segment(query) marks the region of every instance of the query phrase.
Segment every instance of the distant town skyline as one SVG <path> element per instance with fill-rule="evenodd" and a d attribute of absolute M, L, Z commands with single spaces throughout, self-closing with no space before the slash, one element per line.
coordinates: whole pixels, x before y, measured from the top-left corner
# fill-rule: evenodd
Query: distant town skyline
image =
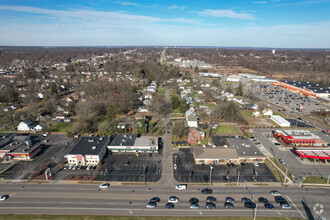
<path fill-rule="evenodd" d="M 99 0 L 93 1 L 79 0 L 67 1 L 61 0 L 57 1 L 45 0 L 14 0 L 8 1 L 0 0 L 0 45 L 7 46 L 141 46 L 204 46 L 227 47 L 258 47 L 281 48 L 330 48 L 330 0 L 254 0 L 234 1 L 226 0 L 222 1 L 208 0 L 202 1 L 192 0 L 188 1 L 180 0 L 161 1 L 141 0 L 127 1 Z"/>

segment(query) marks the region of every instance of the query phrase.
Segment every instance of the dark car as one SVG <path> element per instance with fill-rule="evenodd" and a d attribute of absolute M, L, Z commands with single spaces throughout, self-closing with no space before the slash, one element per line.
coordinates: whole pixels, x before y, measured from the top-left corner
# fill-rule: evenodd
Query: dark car
<path fill-rule="evenodd" d="M 267 199 L 263 197 L 259 197 L 258 200 L 260 203 L 268 203 L 268 200 Z"/>
<path fill-rule="evenodd" d="M 174 204 L 169 202 L 169 204 L 168 202 L 165 206 L 166 209 L 172 209 L 176 206 Z"/>
<path fill-rule="evenodd" d="M 198 203 L 199 201 L 199 199 L 193 197 L 193 199 L 192 197 L 189 201 L 189 203 Z"/>
<path fill-rule="evenodd" d="M 243 203 L 250 202 L 252 202 L 249 198 L 243 197 L 241 200 Z"/>
<path fill-rule="evenodd" d="M 256 208 L 256 204 L 253 202 L 245 202 L 244 205 L 246 208 Z"/>
<path fill-rule="evenodd" d="M 215 209 L 216 207 L 217 206 L 213 203 L 206 203 L 206 207 L 205 205 L 206 209 Z"/>
<path fill-rule="evenodd" d="M 211 202 L 216 203 L 217 201 L 217 199 L 216 198 L 212 196 L 208 196 L 206 200 L 206 202 Z"/>
<path fill-rule="evenodd" d="M 244 166 L 246 166 L 244 162 L 241 162 L 241 167 L 244 168 L 246 167 Z"/>
<path fill-rule="evenodd" d="M 274 209 L 274 205 L 273 205 L 270 203 L 265 203 L 264 206 L 266 209 Z"/>
<path fill-rule="evenodd" d="M 235 199 L 231 197 L 227 197 L 226 200 L 227 203 L 234 203 L 235 201 Z"/>
<path fill-rule="evenodd" d="M 161 202 L 160 201 L 160 198 L 158 197 L 152 197 L 154 198 L 150 199 L 150 202 L 157 203 Z"/>
<path fill-rule="evenodd" d="M 205 182 L 208 182 L 209 181 L 209 177 L 206 175 L 204 175 L 203 178 Z"/>
<path fill-rule="evenodd" d="M 208 188 L 206 188 L 200 191 L 204 194 L 212 194 L 213 190 Z"/>
<path fill-rule="evenodd" d="M 284 197 L 280 196 L 275 196 L 275 200 L 277 204 L 278 203 L 282 204 L 287 203 L 287 201 Z"/>
<path fill-rule="evenodd" d="M 224 204 L 224 208 L 234 208 L 234 204 L 229 202 L 225 202 Z"/>

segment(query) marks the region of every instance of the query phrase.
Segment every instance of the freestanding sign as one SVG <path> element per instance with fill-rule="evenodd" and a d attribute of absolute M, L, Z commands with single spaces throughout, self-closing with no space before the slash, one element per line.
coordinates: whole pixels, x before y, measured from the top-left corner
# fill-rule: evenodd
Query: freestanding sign
<path fill-rule="evenodd" d="M 47 168 L 45 171 L 45 176 L 47 181 L 48 179 L 48 173 L 50 178 L 52 176 L 50 168 Z"/>

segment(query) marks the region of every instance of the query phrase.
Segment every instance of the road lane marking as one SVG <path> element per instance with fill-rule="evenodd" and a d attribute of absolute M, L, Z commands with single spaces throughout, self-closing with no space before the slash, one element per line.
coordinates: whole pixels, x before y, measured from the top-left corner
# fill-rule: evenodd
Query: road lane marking
<path fill-rule="evenodd" d="M 300 211 L 295 204 L 289 197 L 287 194 L 286 196 L 294 206 L 303 218 L 303 219 L 307 219 L 305 217 Z"/>

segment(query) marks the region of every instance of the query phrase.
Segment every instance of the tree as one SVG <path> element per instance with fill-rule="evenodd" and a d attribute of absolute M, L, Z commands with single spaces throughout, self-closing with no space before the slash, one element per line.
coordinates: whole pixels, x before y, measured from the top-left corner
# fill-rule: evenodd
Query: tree
<path fill-rule="evenodd" d="M 243 96 L 243 87 L 242 83 L 240 83 L 236 91 L 236 95 L 239 96 Z"/>
<path fill-rule="evenodd" d="M 179 137 L 180 140 L 186 133 L 187 135 L 188 129 L 185 125 L 184 123 L 179 123 L 175 125 L 173 129 L 174 134 Z"/>
<path fill-rule="evenodd" d="M 49 88 L 51 95 L 56 94 L 58 94 L 58 90 L 57 86 L 55 82 L 51 82 Z"/>
<path fill-rule="evenodd" d="M 177 109 L 179 107 L 180 103 L 180 99 L 176 96 L 172 96 L 171 99 L 171 108 L 173 109 Z"/>
<path fill-rule="evenodd" d="M 185 100 L 181 100 L 180 102 L 179 109 L 181 113 L 182 113 L 186 112 L 189 108 L 189 106 Z"/>

